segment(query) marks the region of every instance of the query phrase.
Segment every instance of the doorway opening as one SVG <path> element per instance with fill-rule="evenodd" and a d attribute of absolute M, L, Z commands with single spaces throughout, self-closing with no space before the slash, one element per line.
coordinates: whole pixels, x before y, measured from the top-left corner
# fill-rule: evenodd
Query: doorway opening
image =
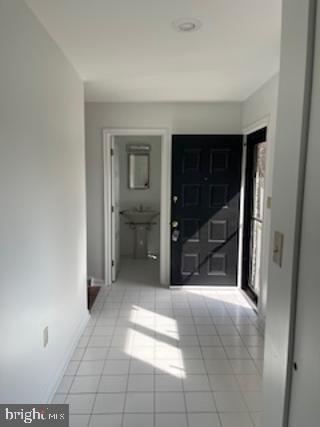
<path fill-rule="evenodd" d="M 114 234 L 112 253 L 113 266 L 113 283 L 119 278 L 123 281 L 151 284 L 160 284 L 160 278 L 159 262 L 160 256 L 160 225 L 161 183 L 160 179 L 161 163 L 161 137 L 144 135 L 136 136 L 114 136 L 112 167 L 113 193 L 112 225 Z"/>
<path fill-rule="evenodd" d="M 167 143 L 166 131 L 158 130 L 129 130 L 109 130 L 105 129 L 103 141 L 104 147 L 104 188 L 105 224 L 105 276 L 107 285 L 119 281 L 123 283 L 140 285 L 144 283 L 149 285 L 168 284 L 169 271 L 168 252 L 166 248 L 169 236 L 168 221 L 169 210 L 167 201 L 170 190 L 170 182 L 167 169 L 170 148 Z"/>
<path fill-rule="evenodd" d="M 246 190 L 244 216 L 243 274 L 242 279 L 243 280 L 242 287 L 247 293 L 253 301 L 257 304 L 260 293 L 261 275 L 262 247 L 262 243 L 264 219 L 264 210 L 266 171 L 267 145 L 267 128 L 265 127 L 247 135 L 246 144 Z"/>

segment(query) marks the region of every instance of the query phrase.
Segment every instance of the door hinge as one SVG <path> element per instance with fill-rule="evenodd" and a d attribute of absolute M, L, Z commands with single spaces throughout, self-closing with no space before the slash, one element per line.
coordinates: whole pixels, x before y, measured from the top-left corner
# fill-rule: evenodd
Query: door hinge
<path fill-rule="evenodd" d="M 110 152 L 111 156 L 115 155 L 114 154 L 114 149 L 112 148 L 111 147 Z"/>
<path fill-rule="evenodd" d="M 112 268 L 115 264 L 114 260 L 113 259 L 112 262 Z"/>
<path fill-rule="evenodd" d="M 114 206 L 111 206 L 111 211 L 113 214 L 114 210 Z"/>

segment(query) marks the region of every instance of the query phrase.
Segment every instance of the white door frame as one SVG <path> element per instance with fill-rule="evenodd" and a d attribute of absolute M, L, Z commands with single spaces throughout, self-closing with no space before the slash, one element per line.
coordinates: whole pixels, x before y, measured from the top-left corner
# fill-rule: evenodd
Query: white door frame
<path fill-rule="evenodd" d="M 108 286 L 112 284 L 112 219 L 111 211 L 112 207 L 112 196 L 111 151 L 112 140 L 116 136 L 161 136 L 161 177 L 160 222 L 160 285 L 169 285 L 171 269 L 170 262 L 171 257 L 170 250 L 170 230 L 171 208 L 171 139 L 167 129 L 142 128 L 103 128 L 103 159 L 104 181 L 104 249 L 105 253 L 104 257 L 105 267 L 105 282 Z"/>
<path fill-rule="evenodd" d="M 117 220 L 116 219 L 116 215 L 119 215 L 119 196 L 120 187 L 116 190 L 116 186 L 120 186 L 119 166 L 119 153 L 118 148 L 115 147 L 115 140 L 112 136 L 111 141 L 111 147 L 110 147 L 113 152 L 110 163 L 111 171 L 110 170 L 112 187 L 111 196 L 111 205 L 113 208 L 111 211 L 111 230 L 112 228 L 111 249 L 112 264 L 111 268 L 112 272 L 112 281 L 113 283 L 116 279 L 120 263 L 119 257 L 120 253 L 120 234 L 118 237 L 118 246 L 117 243 L 117 231 L 119 234 L 119 230 L 116 229 Z M 118 227 L 120 227 L 120 218 L 118 218 Z M 116 177 L 116 170 L 118 175 Z M 117 194 L 118 198 L 116 198 L 116 192 Z"/>
<path fill-rule="evenodd" d="M 241 172 L 240 192 L 239 215 L 239 222 L 238 245 L 238 255 L 237 278 L 237 288 L 240 289 L 242 288 L 242 279 L 243 267 L 242 263 L 243 251 L 243 244 L 244 222 L 244 212 L 245 194 L 246 172 L 246 135 L 243 136 L 242 149 Z"/>

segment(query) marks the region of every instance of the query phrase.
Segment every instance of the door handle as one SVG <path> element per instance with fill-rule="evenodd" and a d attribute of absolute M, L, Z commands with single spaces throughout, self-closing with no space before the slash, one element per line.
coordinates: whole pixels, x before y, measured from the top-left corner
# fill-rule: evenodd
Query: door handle
<path fill-rule="evenodd" d="M 172 232 L 172 240 L 173 242 L 177 242 L 179 239 L 180 231 L 176 229 Z"/>

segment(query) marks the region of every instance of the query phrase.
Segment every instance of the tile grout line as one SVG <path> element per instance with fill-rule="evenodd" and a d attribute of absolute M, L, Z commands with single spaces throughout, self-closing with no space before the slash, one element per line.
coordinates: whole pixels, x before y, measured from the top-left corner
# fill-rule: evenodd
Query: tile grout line
<path fill-rule="evenodd" d="M 196 333 L 198 338 L 199 344 L 199 348 L 201 353 L 202 359 L 204 366 L 208 383 L 209 388 L 210 390 L 210 394 L 212 398 L 214 405 L 216 411 L 215 412 L 217 415 L 219 419 L 220 424 L 222 425 L 219 415 L 215 397 L 214 394 L 210 379 L 210 376 L 207 368 L 206 361 L 212 359 L 205 359 L 204 356 L 203 347 L 204 347 L 201 343 L 200 336 L 204 336 L 203 335 L 199 335 L 198 326 L 202 326 L 201 325 L 197 325 L 195 321 L 195 317 L 191 307 L 191 316 L 195 325 Z M 215 332 L 216 331 L 216 327 L 215 326 L 211 315 L 211 311 L 209 309 L 206 298 L 204 298 L 205 308 L 206 306 L 206 311 L 207 313 L 208 311 L 210 320 L 212 323 L 205 326 L 210 326 L 214 328 Z M 214 335 L 210 335 L 208 336 L 212 336 Z M 200 412 L 203 413 L 205 412 Z"/>
<path fill-rule="evenodd" d="M 233 368 L 232 366 L 233 371 L 233 375 L 235 376 L 237 383 L 239 386 L 239 391 L 241 396 L 242 396 L 245 406 L 246 406 L 248 415 L 251 421 L 252 420 L 253 422 L 251 414 L 250 409 L 245 398 L 244 391 L 242 388 L 238 378 L 238 375 L 250 375 L 248 374 L 243 374 L 235 373 Z M 248 351 L 247 346 L 242 337 L 242 335 L 238 329 L 237 324 L 235 324 L 233 318 L 232 320 L 232 316 L 230 316 L 231 320 L 236 328 L 240 337 L 242 344 L 243 342 L 243 347 Z M 248 352 L 249 353 L 250 357 L 250 359 L 245 359 L 245 360 L 249 360 L 253 362 L 256 367 L 256 365 L 252 357 L 251 358 L 251 354 Z M 226 354 L 228 358 L 229 361 L 233 359 L 229 358 L 227 351 Z M 235 359 L 238 360 L 242 360 L 244 359 Z M 258 373 L 259 375 L 259 370 Z"/>
<path fill-rule="evenodd" d="M 181 380 L 182 393 L 183 395 L 185 409 L 185 413 L 186 423 L 187 427 L 190 427 L 189 419 L 188 415 L 187 406 L 186 394 L 184 382 L 184 378 L 180 378 Z M 173 310 L 173 316 L 177 326 L 178 336 L 180 338 L 179 331 L 179 327 L 177 321 L 176 316 L 174 312 L 174 307 Z M 179 346 L 182 363 L 184 363 L 184 361 L 181 350 L 180 339 L 179 341 Z M 185 369 L 185 377 L 188 375 Z M 170 290 L 170 294 L 175 291 Z M 189 300 L 188 302 L 188 306 L 190 309 Z"/>
<path fill-rule="evenodd" d="M 79 359 L 79 364 L 74 375 L 67 393 L 66 394 L 66 398 L 65 396 L 64 403 L 65 403 L 69 395 L 73 385 L 83 359 L 85 353 L 88 348 L 89 343 L 92 333 L 87 336 L 83 336 L 83 333 L 79 339 L 78 343 L 84 337 L 88 337 L 88 339 L 86 345 L 83 347 L 78 347 L 78 346 L 75 348 L 83 348 L 84 350 L 80 360 Z M 85 329 L 89 326 L 90 321 L 92 318 L 91 316 Z M 97 319 L 94 321 L 94 325 L 93 327 L 94 329 Z M 69 408 L 70 410 L 70 406 L 69 404 Z M 93 307 L 91 308 L 94 308 L 94 304 Z"/>
<path fill-rule="evenodd" d="M 99 391 L 100 386 L 104 371 L 105 366 L 108 359 L 108 357 L 110 350 L 113 338 L 114 337 L 116 328 L 117 320 L 116 321 L 113 327 L 113 333 L 111 337 L 107 351 L 105 357 L 103 365 L 102 363 L 102 368 L 97 386 L 97 387 L 93 401 L 93 406 L 92 404 L 91 412 L 89 415 L 87 426 L 88 427 L 90 426 L 92 418 L 94 414 L 94 409 Z M 111 289 L 108 289 L 108 291 L 104 296 L 104 300 L 103 305 L 100 311 L 99 317 L 100 317 L 107 300 L 108 296 L 109 293 Z M 118 319 L 119 318 L 120 310 L 118 310 L 118 313 L 116 319 Z"/>
<path fill-rule="evenodd" d="M 124 401 L 122 413 L 121 426 L 122 427 L 124 426 L 124 421 L 127 401 L 128 395 L 129 384 L 130 374 L 132 359 L 132 354 L 130 354 L 130 356 L 128 366 L 127 380 L 125 390 Z M 130 342 L 130 350 L 133 343 Z M 126 295 L 127 291 L 125 291 L 124 296 Z M 139 293 L 139 297 L 141 293 L 141 291 L 140 290 Z M 133 329 L 135 330 L 135 328 L 136 322 Z"/>
<path fill-rule="evenodd" d="M 90 425 L 93 411 L 96 399 L 96 394 L 99 388 L 100 380 L 101 382 L 101 377 L 103 370 L 103 368 L 100 374 L 100 378 L 98 381 L 97 387 L 97 391 L 96 391 L 91 410 L 91 413 L 90 413 L 88 418 L 87 427 Z M 94 329 L 96 328 L 97 322 L 100 317 L 104 307 L 105 303 L 105 299 L 109 292 L 106 292 L 106 295 L 104 295 L 104 300 L 102 305 L 99 310 L 99 314 L 95 323 Z M 91 337 L 93 336 L 92 334 Z"/>
<path fill-rule="evenodd" d="M 222 422 L 221 417 L 218 410 L 217 404 L 214 393 L 213 387 L 211 383 L 210 378 L 207 367 L 205 362 L 204 362 L 207 374 L 208 374 L 208 381 L 211 393 L 215 406 L 217 413 L 218 418 L 221 426 L 222 427 Z M 218 333 L 218 331 L 215 324 L 214 323 L 212 314 L 211 316 L 211 311 L 209 309 L 210 318 L 212 322 L 216 332 Z M 204 358 L 202 346 L 200 346 L 202 357 L 203 355 L 203 360 Z M 207 309 L 209 308 L 207 302 L 206 298 L 205 300 Z M 223 344 L 222 346 L 223 350 L 225 353 L 226 354 Z M 222 342 L 219 335 L 219 338 L 221 345 L 222 343 Z"/>

